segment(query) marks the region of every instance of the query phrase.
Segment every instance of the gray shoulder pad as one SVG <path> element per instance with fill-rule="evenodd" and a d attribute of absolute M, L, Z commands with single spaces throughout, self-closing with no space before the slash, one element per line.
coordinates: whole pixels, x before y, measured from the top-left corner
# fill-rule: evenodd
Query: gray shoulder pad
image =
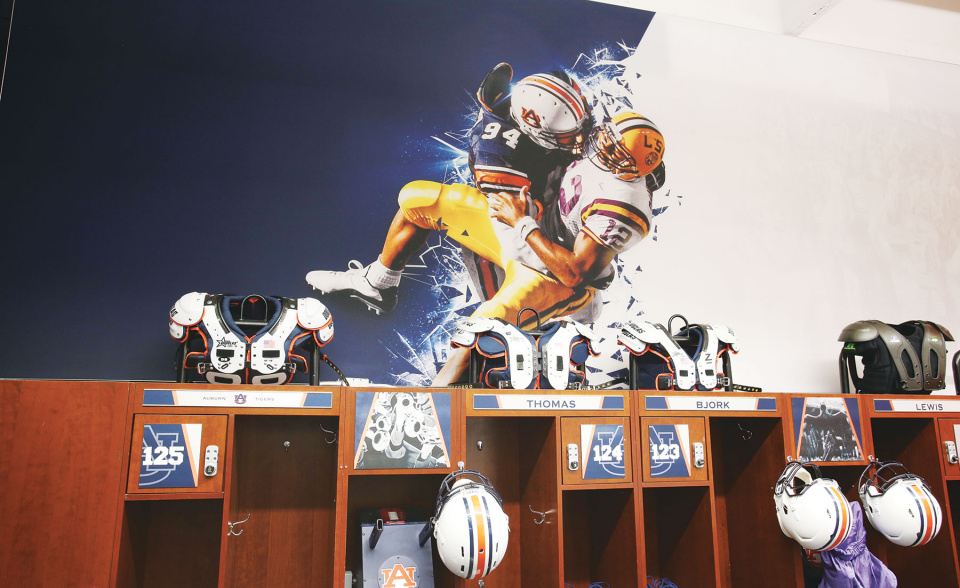
<path fill-rule="evenodd" d="M 205 293 L 192 292 L 182 296 L 173 306 L 170 311 L 170 318 L 171 322 L 183 326 L 191 326 L 196 324 L 202 319 L 204 312 L 204 307 Z"/>
<path fill-rule="evenodd" d="M 315 332 L 314 335 L 318 343 L 322 346 L 329 342 L 334 337 L 334 326 L 331 313 L 321 302 L 313 298 L 301 298 L 297 300 L 297 319 L 298 323 L 301 327 Z"/>
<path fill-rule="evenodd" d="M 946 328 L 941 325 L 937 323 L 931 323 L 931 324 L 939 330 L 942 334 L 945 340 L 950 342 L 955 341 L 951 334 Z"/>
<path fill-rule="evenodd" d="M 879 336 L 879 332 L 874 324 L 875 321 L 857 321 L 846 326 L 841 332 L 838 341 L 849 343 L 859 343 L 873 340 Z"/>

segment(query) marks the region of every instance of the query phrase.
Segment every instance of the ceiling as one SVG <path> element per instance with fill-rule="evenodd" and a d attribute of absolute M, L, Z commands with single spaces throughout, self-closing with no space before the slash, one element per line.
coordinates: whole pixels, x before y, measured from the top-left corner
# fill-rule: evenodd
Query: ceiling
<path fill-rule="evenodd" d="M 602 2 L 795 37 L 960 65 L 960 0 L 593 0 Z"/>

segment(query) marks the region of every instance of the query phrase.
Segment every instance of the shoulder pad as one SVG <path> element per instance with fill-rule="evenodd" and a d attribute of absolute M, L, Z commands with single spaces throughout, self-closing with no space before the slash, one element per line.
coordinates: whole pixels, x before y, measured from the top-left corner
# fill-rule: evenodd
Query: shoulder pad
<path fill-rule="evenodd" d="M 471 333 L 480 333 L 488 331 L 495 328 L 500 323 L 504 322 L 502 320 L 490 317 L 475 317 L 460 321 L 457 325 L 457 329 L 460 330 Z"/>
<path fill-rule="evenodd" d="M 320 329 L 332 322 L 332 317 L 327 307 L 318 300 L 313 298 L 301 298 L 297 300 L 297 316 L 298 324 L 305 329 L 312 330 Z"/>
<path fill-rule="evenodd" d="M 334 325 L 330 311 L 319 301 L 313 298 L 299 298 L 296 302 L 297 320 L 299 325 L 303 328 L 309 330 L 314 331 L 314 337 L 317 343 L 322 346 L 329 342 L 334 336 Z"/>
<path fill-rule="evenodd" d="M 951 334 L 946 328 L 941 325 L 937 323 L 930 322 L 928 323 L 932 325 L 940 331 L 946 341 L 951 341 L 949 342 L 955 341 Z"/>
<path fill-rule="evenodd" d="M 617 341 L 637 353 L 642 353 L 648 345 L 658 343 L 660 339 L 660 334 L 657 330 L 655 324 L 646 321 L 638 322 L 628 321 L 623 327 Z"/>
<path fill-rule="evenodd" d="M 494 319 L 486 317 L 475 317 L 461 320 L 457 324 L 456 329 L 451 339 L 451 344 L 456 346 L 469 347 L 473 347 L 477 341 L 478 334 L 492 329 L 495 323 Z"/>
<path fill-rule="evenodd" d="M 859 343 L 873 340 L 879 336 L 879 332 L 874 324 L 875 321 L 857 321 L 846 326 L 841 332 L 838 341 L 849 343 Z"/>
<path fill-rule="evenodd" d="M 182 296 L 173 306 L 170 311 L 170 317 L 171 323 L 183 326 L 191 326 L 197 323 L 202 319 L 204 312 L 205 293 L 192 292 Z"/>
<path fill-rule="evenodd" d="M 497 107 L 502 105 L 504 99 L 509 96 L 510 85 L 513 75 L 512 67 L 506 63 L 500 63 L 493 68 L 485 77 L 480 86 L 477 92 L 477 97 L 482 107 L 489 111 L 494 112 Z"/>
<path fill-rule="evenodd" d="M 714 325 L 709 325 L 719 340 L 723 343 L 727 344 L 735 352 L 739 352 L 739 345 L 737 336 L 732 329 L 725 325 L 721 324 Z"/>
<path fill-rule="evenodd" d="M 592 328 L 585 324 L 575 321 L 568 321 L 572 326 L 576 328 L 577 332 L 592 342 L 596 342 L 598 338 Z"/>

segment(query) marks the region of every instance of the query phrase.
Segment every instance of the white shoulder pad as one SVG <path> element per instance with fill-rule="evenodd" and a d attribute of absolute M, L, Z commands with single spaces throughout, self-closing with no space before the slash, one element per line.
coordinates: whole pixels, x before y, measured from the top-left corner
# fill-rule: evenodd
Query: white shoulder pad
<path fill-rule="evenodd" d="M 192 292 L 181 297 L 173 306 L 170 311 L 171 331 L 174 323 L 181 326 L 191 326 L 196 324 L 203 318 L 204 312 L 204 302 L 206 293 Z"/>
<path fill-rule="evenodd" d="M 321 329 L 332 323 L 332 316 L 326 306 L 316 299 L 307 297 L 298 299 L 297 304 L 297 316 L 298 324 L 305 329 L 312 330 Z"/>
<path fill-rule="evenodd" d="M 498 324 L 498 320 L 490 317 L 474 317 L 459 321 L 456 329 L 471 333 L 480 333 L 489 331 L 495 328 Z"/>
<path fill-rule="evenodd" d="M 632 351 L 638 354 L 644 352 L 649 344 L 653 344 L 659 342 L 660 338 L 659 333 L 653 323 L 644 321 L 639 323 L 628 321 L 623 327 L 619 336 L 618 341 Z"/>
<path fill-rule="evenodd" d="M 553 321 L 564 323 L 564 327 L 568 325 L 574 328 L 579 334 L 588 339 L 591 343 L 596 342 L 598 338 L 594 331 L 587 325 L 574 320 L 563 318 L 559 319 L 553 319 L 547 322 L 546 325 Z"/>
<path fill-rule="evenodd" d="M 722 342 L 729 345 L 734 352 L 739 352 L 739 345 L 737 336 L 732 329 L 725 325 L 721 324 L 717 324 L 713 325 L 710 325 L 718 339 Z"/>

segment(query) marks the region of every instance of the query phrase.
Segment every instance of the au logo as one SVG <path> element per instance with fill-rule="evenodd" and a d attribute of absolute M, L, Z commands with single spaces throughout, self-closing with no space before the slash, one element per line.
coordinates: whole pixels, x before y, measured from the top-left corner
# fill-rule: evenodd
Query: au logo
<path fill-rule="evenodd" d="M 401 563 L 397 563 L 390 569 L 381 569 L 380 571 L 383 575 L 382 588 L 416 588 L 417 584 L 415 578 L 416 566 L 404 567 Z"/>
<path fill-rule="evenodd" d="M 534 110 L 525 108 L 522 108 L 522 113 L 521 117 L 526 123 L 535 128 L 541 128 L 540 118 Z"/>
<path fill-rule="evenodd" d="M 246 401 L 246 395 L 241 393 L 238 393 L 235 397 L 235 403 L 238 404 L 244 404 Z"/>

